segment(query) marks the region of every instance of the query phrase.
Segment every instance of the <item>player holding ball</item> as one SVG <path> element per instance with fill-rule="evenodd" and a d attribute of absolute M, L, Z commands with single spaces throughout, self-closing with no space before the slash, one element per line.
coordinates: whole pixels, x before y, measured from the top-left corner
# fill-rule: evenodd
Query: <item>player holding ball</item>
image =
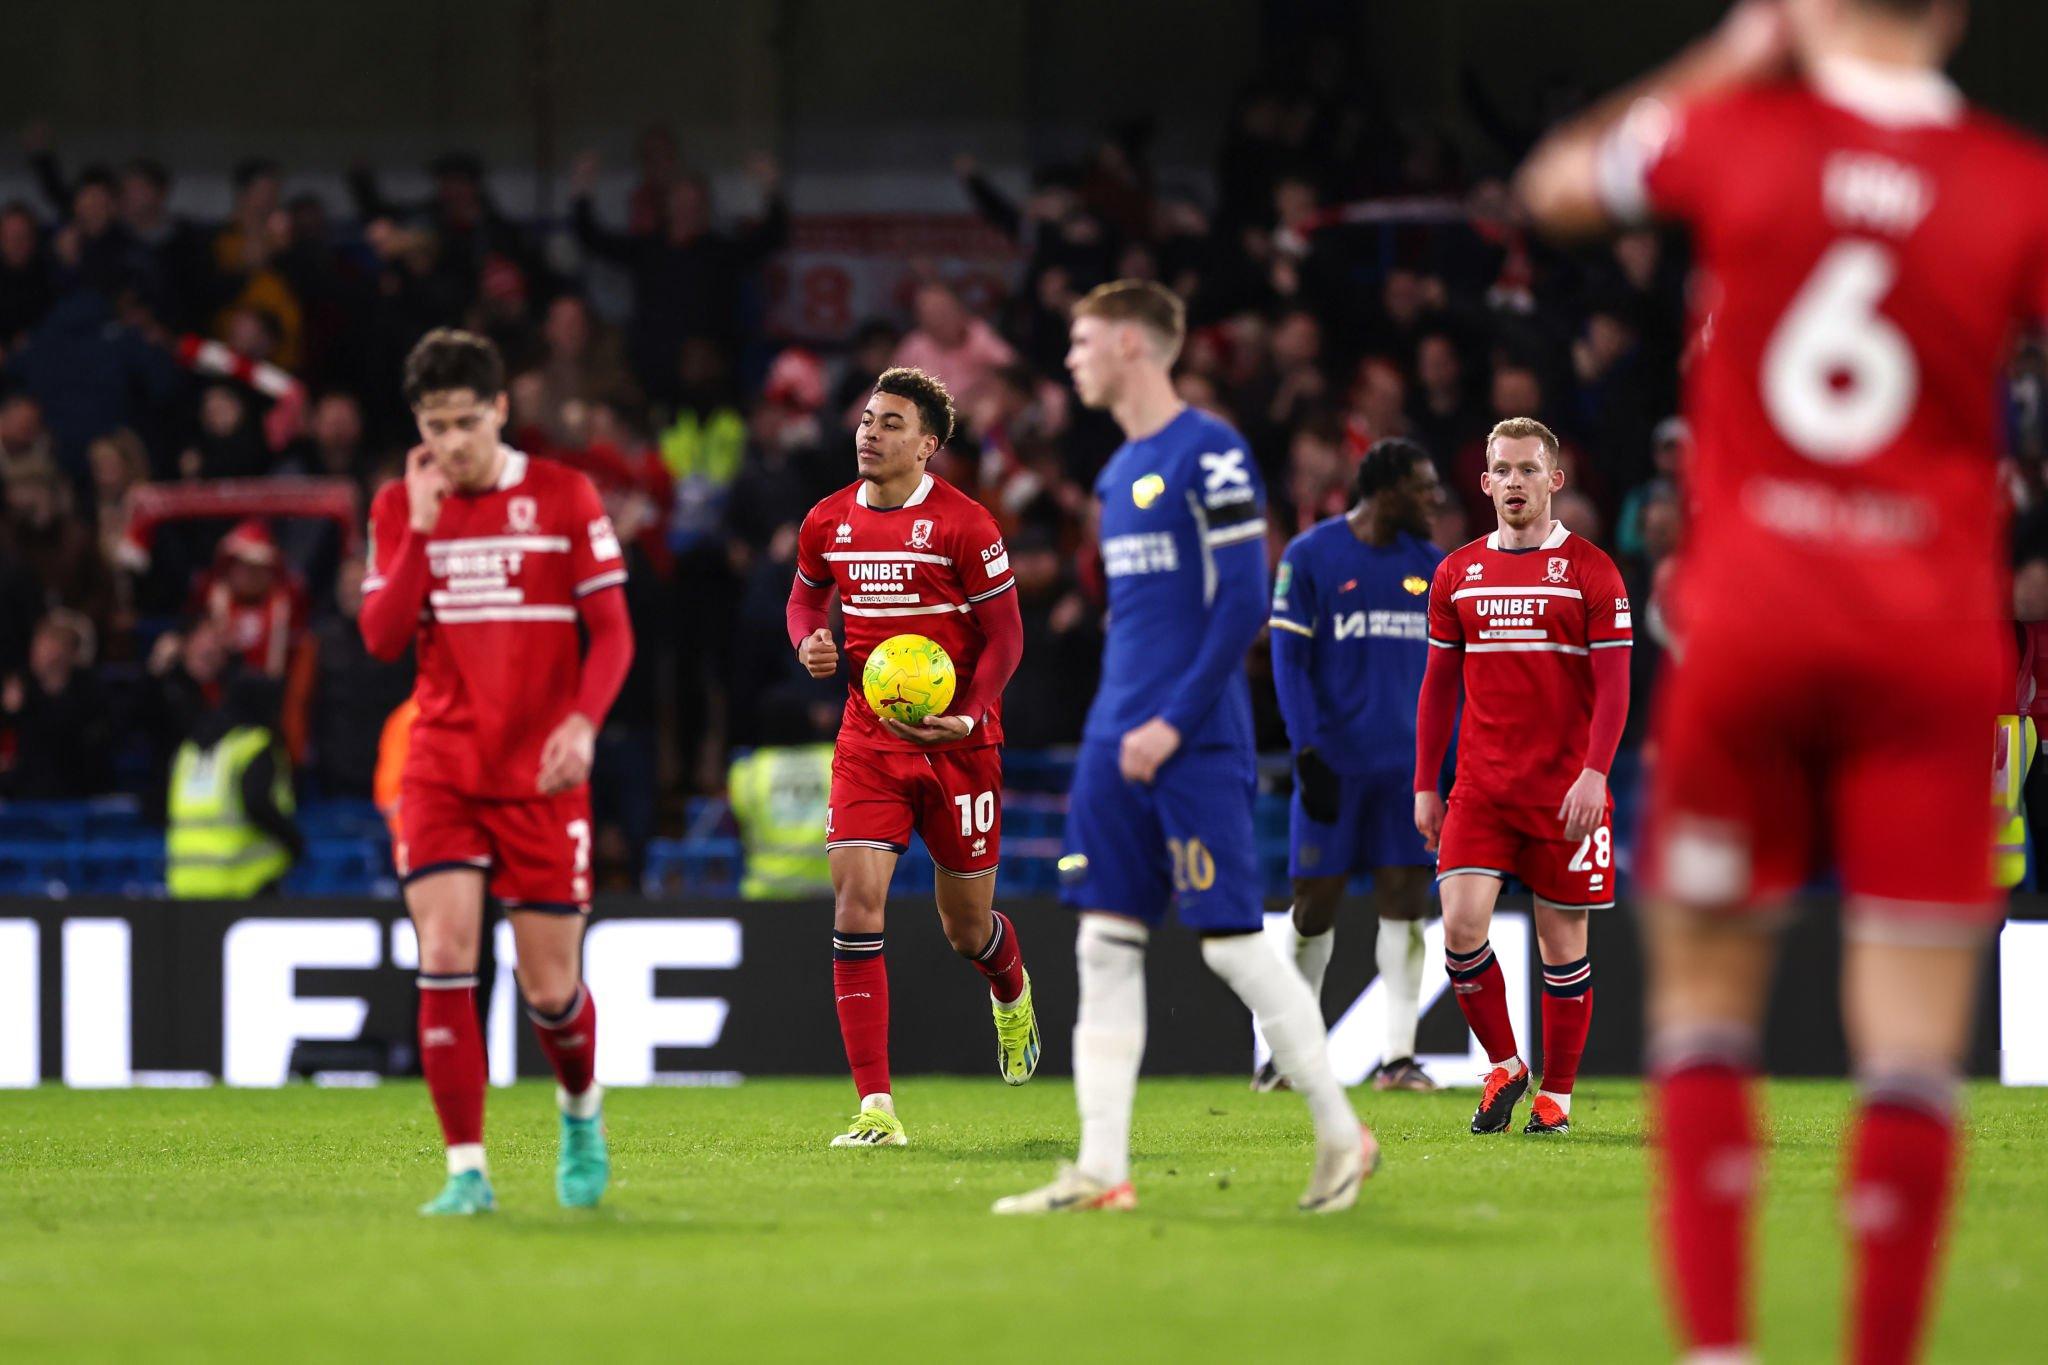
<path fill-rule="evenodd" d="M 841 651 L 828 626 L 827 604 L 836 588 L 844 615 L 850 686 L 833 762 L 826 845 L 834 891 L 833 972 L 836 1007 L 861 1110 L 832 1146 L 903 1146 L 909 1141 L 893 1106 L 888 1049 L 888 982 L 883 953 L 886 894 L 898 861 L 916 829 L 934 858 L 936 906 L 948 940 L 989 982 L 998 1043 L 998 1072 L 1012 1086 L 1030 1080 L 1040 1056 L 1040 1039 L 1017 934 L 1008 918 L 993 908 L 1001 814 L 1001 693 L 1021 658 L 1023 631 L 1006 549 L 991 513 L 925 468 L 954 431 L 954 408 L 944 384 L 917 369 L 896 368 L 881 374 L 856 430 L 859 480 L 816 504 L 800 528 L 797 571 L 785 613 L 790 640 L 808 673 L 822 679 L 838 671 Z M 951 663 L 957 692 L 949 709 L 905 723 L 939 698 L 912 698 L 902 689 L 878 689 L 872 706 L 861 683 L 875 650 L 887 641 L 892 662 L 909 663 L 905 632 L 914 632 Z M 911 672 L 945 672 L 928 656 Z"/>

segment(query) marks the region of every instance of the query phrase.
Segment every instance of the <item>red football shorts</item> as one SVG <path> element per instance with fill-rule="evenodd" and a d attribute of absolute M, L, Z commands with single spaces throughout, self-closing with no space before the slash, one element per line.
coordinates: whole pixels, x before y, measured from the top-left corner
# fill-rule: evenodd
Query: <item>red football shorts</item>
<path fill-rule="evenodd" d="M 2003 911 L 1992 881 L 1993 816 L 1989 793 L 1997 693 L 2014 677 L 1995 640 L 1978 624 L 1953 621 L 1934 631 L 1848 617 L 1811 631 L 1751 621 L 1747 630 L 1696 630 L 1662 685 L 1644 864 L 1649 883 L 1682 904 L 1718 909 L 1772 902 L 1798 890 L 1832 856 L 1853 911 L 1992 923 Z"/>
<path fill-rule="evenodd" d="M 1604 909 L 1616 903 L 1611 798 L 1601 823 L 1589 836 L 1568 840 L 1556 808 L 1502 803 L 1478 796 L 1461 796 L 1454 787 L 1439 840 L 1437 879 L 1471 873 L 1518 878 L 1541 901 L 1566 909 Z"/>
<path fill-rule="evenodd" d="M 487 872 L 489 892 L 507 908 L 559 913 L 587 912 L 590 898 L 590 803 L 587 785 L 554 796 L 515 800 L 474 799 L 441 784 L 407 783 L 402 789 L 399 813 L 401 836 L 395 850 L 395 861 L 402 884 L 449 868 L 472 867 Z"/>
<path fill-rule="evenodd" d="M 927 752 L 901 752 L 841 743 L 834 750 L 825 847 L 873 847 L 905 852 L 913 829 L 921 836 L 938 869 L 962 878 L 993 874 L 999 862 L 1002 784 L 1001 750 L 995 745 Z"/>

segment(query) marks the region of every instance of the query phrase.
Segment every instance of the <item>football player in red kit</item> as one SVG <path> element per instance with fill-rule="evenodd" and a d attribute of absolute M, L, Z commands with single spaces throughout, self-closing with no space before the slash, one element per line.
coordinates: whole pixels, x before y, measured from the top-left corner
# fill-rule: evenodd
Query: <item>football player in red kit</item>
<path fill-rule="evenodd" d="M 1672 64 L 1552 134 L 1523 169 L 1520 187 L 1538 223 L 1577 235 L 1657 217 L 1689 226 L 1700 263 L 1687 406 L 1697 445 L 1689 478 L 1695 514 L 1677 577 L 1683 647 L 1660 694 L 1646 865 L 1657 899 L 1648 919 L 1650 1047 L 1664 1267 L 1681 1339 L 1698 1360 L 1747 1360 L 1753 1343 L 1749 1253 L 1760 1141 L 1750 1093 L 1783 906 L 1825 858 L 1838 870 L 1844 897 L 1843 1019 L 1860 1096 L 1849 1132 L 1844 1202 L 1854 1254 L 1846 1357 L 1862 1363 L 1913 1360 L 1923 1335 L 1957 1152 L 1956 1101 L 1984 949 L 2003 908 L 1991 881 L 1992 816 L 1984 795 L 1984 750 L 2011 679 L 1994 386 L 2016 329 L 2048 314 L 2048 156 L 2039 144 L 1972 109 L 1940 71 L 1964 26 L 1961 0 L 1749 0 Z"/>
<path fill-rule="evenodd" d="M 592 485 L 584 475 L 499 444 L 507 409 L 502 360 L 489 340 L 446 328 L 428 333 L 407 357 L 403 386 L 423 440 L 407 457 L 404 479 L 380 489 L 371 511 L 371 570 L 364 582 L 360 627 L 370 653 L 389 660 L 416 645 L 418 711 L 401 780 L 400 835 L 395 859 L 419 942 L 421 1062 L 447 1146 L 448 1182 L 425 1214 L 471 1214 L 495 1207 L 482 1148 L 486 1057 L 474 1001 L 485 890 L 501 900 L 514 931 L 518 979 L 538 1038 L 557 1075 L 562 1127 L 556 1193 L 566 1207 L 594 1206 L 608 1182 L 609 1167 L 594 1071 L 597 1010 L 581 978 L 581 943 L 590 894 L 589 776 L 596 733 L 623 680 L 633 653 L 620 546 Z"/>
<path fill-rule="evenodd" d="M 1459 1005 L 1491 1062 L 1471 1132 L 1505 1131 L 1531 1077 L 1514 1040 L 1504 976 L 1488 943 L 1491 917 L 1503 880 L 1511 875 L 1530 887 L 1543 973 L 1543 1079 L 1525 1133 L 1568 1133 L 1572 1090 L 1589 1028 L 1593 996 L 1586 916 L 1614 904 L 1612 805 L 1605 783 L 1627 718 L 1632 615 L 1621 577 L 1607 555 L 1551 518 L 1551 497 L 1564 483 L 1555 435 L 1534 418 L 1499 422 L 1488 437 L 1482 485 L 1497 509 L 1498 529 L 1444 557 L 1430 587 L 1428 634 L 1431 650 L 1418 705 L 1415 822 L 1437 859 L 1448 971 Z M 1456 776 L 1447 812 L 1437 781 L 1457 715 L 1460 680 L 1465 694 Z"/>
<path fill-rule="evenodd" d="M 883 955 L 885 898 L 895 868 L 915 828 L 937 864 L 936 904 L 948 942 L 989 982 L 997 1032 L 999 1073 L 1012 1086 L 1029 1080 L 1039 1059 L 1040 1039 L 1018 939 L 1009 918 L 993 909 L 1001 815 L 1001 694 L 1022 655 L 1022 628 L 1007 551 L 989 511 L 924 468 L 952 434 L 955 413 L 944 385 L 919 370 L 899 368 L 881 374 L 856 430 L 859 480 L 815 505 L 800 528 L 797 572 L 787 607 L 788 638 L 813 677 L 832 677 L 842 654 L 826 622 L 831 594 L 836 588 L 844 615 L 849 692 L 833 761 L 826 841 L 834 892 L 834 989 L 843 1039 L 861 1110 L 833 1146 L 901 1146 L 908 1140 L 893 1107 L 888 1054 L 888 984 Z M 872 648 L 905 631 L 922 634 L 940 644 L 956 665 L 956 698 L 949 712 L 911 726 L 878 717 L 865 701 L 859 677 Z"/>

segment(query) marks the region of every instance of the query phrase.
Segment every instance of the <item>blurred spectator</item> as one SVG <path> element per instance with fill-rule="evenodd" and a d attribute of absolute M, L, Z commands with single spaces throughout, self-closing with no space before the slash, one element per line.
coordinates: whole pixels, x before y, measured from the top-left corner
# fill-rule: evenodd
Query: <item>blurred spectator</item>
<path fill-rule="evenodd" d="M 374 459 L 365 442 L 365 424 L 361 405 L 352 393 L 336 390 L 321 395 L 312 405 L 306 435 L 288 449 L 278 466 L 279 473 L 346 478 L 355 483 L 364 496 L 364 509 L 373 490 Z"/>
<path fill-rule="evenodd" d="M 1050 535 L 1042 528 L 1031 526 L 1010 539 L 1009 544 L 1024 629 L 1025 648 L 1017 670 L 1004 694 L 1003 725 L 1006 742 L 1023 749 L 1071 743 L 1079 735 L 1091 697 L 1090 688 L 1074 686 L 1074 679 L 1096 677 L 1100 662 L 1100 619 Z"/>
<path fill-rule="evenodd" d="M 281 168 L 273 161 L 253 157 L 239 163 L 233 171 L 234 199 L 229 222 L 215 235 L 212 245 L 213 267 L 221 279 L 221 305 L 213 324 L 215 334 L 225 339 L 230 316 L 239 309 L 258 309 L 274 321 L 277 331 L 275 361 L 290 371 L 301 365 L 302 304 L 277 264 L 277 258 L 290 243 L 290 223 L 281 206 Z"/>
<path fill-rule="evenodd" d="M 158 637 L 149 654 L 143 686 L 137 698 L 130 728 L 147 743 L 150 753 L 150 779 L 142 790 L 151 817 L 161 823 L 170 767 L 175 750 L 191 735 L 200 719 L 219 704 L 234 665 L 223 628 L 201 617 L 182 632 L 168 631 Z"/>
<path fill-rule="evenodd" d="M 571 221 L 584 250 L 621 264 L 631 276 L 635 299 L 635 323 L 631 344 L 634 365 L 649 395 L 672 401 L 678 396 L 674 362 L 686 340 L 699 337 L 729 348 L 741 336 L 740 293 L 749 274 L 788 238 L 788 207 L 782 196 L 779 168 L 764 155 L 749 162 L 749 174 L 762 194 L 764 213 L 759 223 L 730 236 L 713 228 L 709 182 L 693 172 L 680 172 L 668 187 L 665 213 L 657 228 L 625 234 L 609 232 L 598 224 L 592 199 L 599 167 L 595 152 L 579 156 L 572 178 Z"/>
<path fill-rule="evenodd" d="M 166 885 L 172 899 L 245 899 L 274 891 L 305 850 L 305 840 L 296 823 L 291 764 L 275 734 L 276 685 L 268 679 L 248 674 L 232 680 L 222 704 L 200 716 L 172 766 L 167 796 Z"/>
<path fill-rule="evenodd" d="M 113 620 L 116 598 L 113 572 L 88 524 L 73 513 L 73 490 L 46 457 L 31 457 L 11 462 L 4 471 L 6 515 L 0 534 L 7 556 L 26 567 L 48 605 L 66 607 L 83 614 L 98 632 L 106 630 Z"/>
<path fill-rule="evenodd" d="M 915 299 L 916 326 L 900 341 L 892 361 L 895 365 L 920 369 L 940 379 L 951 392 L 956 407 L 964 410 L 974 405 L 995 371 L 1016 361 L 1016 351 L 983 319 L 974 315 L 953 287 L 934 280 L 919 287 Z"/>
<path fill-rule="evenodd" d="M 80 288 L 63 295 L 8 361 L 8 371 L 38 403 L 62 468 L 77 484 L 85 483 L 85 449 L 93 438 L 119 427 L 141 430 L 154 425 L 155 411 L 183 391 L 185 376 L 176 361 L 125 316 L 118 316 L 110 299 L 95 289 Z"/>
<path fill-rule="evenodd" d="M 1421 337 L 1415 349 L 1415 383 L 1408 412 L 1411 437 L 1431 452 L 1442 472 L 1446 472 L 1452 456 L 1483 436 L 1491 424 L 1471 404 L 1464 380 L 1464 363 L 1454 339 L 1446 332 L 1428 332 Z"/>
<path fill-rule="evenodd" d="M 365 649 L 358 624 L 365 566 L 362 556 L 351 556 L 340 564 L 334 596 L 336 611 L 314 626 L 312 647 L 294 657 L 283 719 L 298 715 L 308 718 L 311 732 L 297 742 L 287 733 L 287 749 L 311 754 L 309 769 L 324 795 L 367 798 L 371 795 L 380 731 L 387 717 L 412 693 L 413 665 L 410 655 L 396 664 L 373 659 Z"/>
<path fill-rule="evenodd" d="M 200 578 L 194 593 L 193 612 L 219 627 L 226 647 L 243 667 L 273 679 L 282 679 L 304 632 L 307 612 L 306 591 L 285 566 L 273 533 L 263 521 L 251 518 L 235 526 L 219 543 L 214 566 Z"/>
<path fill-rule="evenodd" d="M 1629 491 L 1623 502 L 1616 527 L 1614 547 L 1617 556 L 1636 556 L 1646 553 L 1644 520 L 1645 507 L 1653 500 L 1668 498 L 1676 505 L 1682 472 L 1691 450 L 1690 428 L 1684 418 L 1672 416 L 1658 423 L 1651 438 L 1651 476 Z"/>
<path fill-rule="evenodd" d="M 113 723 L 106 695 L 93 670 L 96 636 L 92 622 L 78 612 L 60 608 L 49 613 L 35 628 L 24 673 L 8 675 L 0 685 L 0 707 L 6 734 L 0 738 L 0 788 L 14 800 L 75 799 L 106 793 L 112 786 Z"/>
<path fill-rule="evenodd" d="M 180 457 L 178 474 L 187 479 L 251 478 L 268 472 L 274 462 L 247 395 L 237 386 L 217 383 L 206 388 L 200 403 L 198 432 L 193 442 Z"/>
<path fill-rule="evenodd" d="M 561 294 L 548 305 L 542 330 L 544 353 L 537 368 L 541 380 L 538 394 L 533 398 L 550 445 L 560 448 L 580 444 L 589 404 L 600 399 L 622 399 L 635 395 L 638 389 L 625 363 L 623 349 L 617 337 L 591 315 L 588 303 L 580 295 Z"/>
<path fill-rule="evenodd" d="M 30 208 L 16 200 L 0 207 L 0 358 L 13 349 L 47 314 L 56 296 L 50 261 L 43 248 L 40 228 Z"/>
<path fill-rule="evenodd" d="M 670 422 L 657 437 L 661 459 L 675 486 L 668 532 L 671 546 L 681 554 L 696 550 L 715 538 L 723 524 L 727 497 L 745 456 L 748 429 L 725 357 L 708 338 L 691 338 L 681 346 L 678 370 L 679 384 Z"/>

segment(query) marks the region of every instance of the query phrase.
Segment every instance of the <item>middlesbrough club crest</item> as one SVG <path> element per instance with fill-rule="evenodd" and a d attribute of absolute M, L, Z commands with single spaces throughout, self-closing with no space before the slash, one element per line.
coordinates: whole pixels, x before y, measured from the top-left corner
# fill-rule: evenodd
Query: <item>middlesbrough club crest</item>
<path fill-rule="evenodd" d="M 917 519 L 913 523 L 908 544 L 911 549 L 928 549 L 931 544 L 931 535 L 934 529 L 934 521 L 930 519 Z"/>
<path fill-rule="evenodd" d="M 507 532 L 514 534 L 524 534 L 532 531 L 537 523 L 537 502 L 531 497 L 521 496 L 510 499 L 507 505 Z"/>
<path fill-rule="evenodd" d="M 1566 583 L 1569 564 L 1568 558 L 1552 556 L 1547 559 L 1546 582 L 1554 584 Z"/>

